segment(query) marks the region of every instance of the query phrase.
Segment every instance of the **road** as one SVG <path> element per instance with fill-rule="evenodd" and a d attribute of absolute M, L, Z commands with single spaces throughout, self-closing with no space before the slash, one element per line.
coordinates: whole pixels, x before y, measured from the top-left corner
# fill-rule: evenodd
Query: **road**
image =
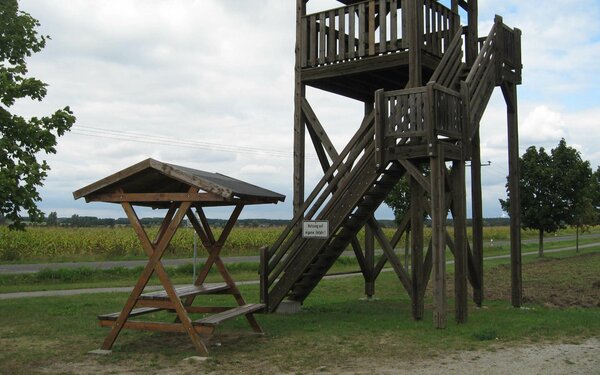
<path fill-rule="evenodd" d="M 23 298 L 58 296 L 67 296 L 98 293 L 125 293 L 130 292 L 134 287 L 110 287 L 108 288 L 94 288 L 82 289 L 60 290 L 24 292 L 4 293 L 0 293 L 0 300 Z M 345 277 L 352 277 L 361 276 L 361 273 L 350 273 L 348 274 L 342 274 L 325 276 L 324 279 L 331 279 Z M 554 253 L 564 251 L 575 250 L 575 246 L 571 246 L 557 249 L 545 250 L 544 253 Z M 484 257 L 484 261 L 499 259 L 505 259 L 510 258 L 510 254 Z M 249 285 L 258 284 L 259 280 L 252 280 L 250 281 L 244 281 L 236 282 L 237 285 Z M 600 243 L 589 243 L 591 244 L 580 245 L 579 248 L 584 249 L 599 246 Z M 163 286 L 147 286 L 144 291 L 160 290 Z M 533 256 L 538 255 L 536 251 L 522 253 L 522 256 Z M 393 268 L 384 268 L 381 272 L 392 272 Z M 454 260 L 449 260 L 446 264 L 453 264 Z"/>
<path fill-rule="evenodd" d="M 85 267 L 95 269 L 109 269 L 119 267 L 129 268 L 144 267 L 148 260 L 143 260 L 115 261 L 74 262 L 54 263 L 24 264 L 0 264 L 0 274 L 33 273 L 38 272 L 43 269 L 68 269 Z M 225 263 L 239 263 L 250 262 L 259 263 L 259 256 L 239 256 L 237 257 L 230 257 L 222 258 Z M 193 263 L 193 258 L 173 259 L 163 258 L 161 261 L 164 266 L 178 266 Z M 574 235 L 562 236 L 544 238 L 546 243 L 574 240 Z M 580 240 L 594 238 L 600 238 L 600 233 L 580 235 Z M 494 246 L 506 245 L 509 241 L 494 241 Z M 537 243 L 537 239 L 527 239 L 522 241 L 523 244 L 532 243 Z M 343 256 L 354 256 L 353 251 L 344 252 Z M 202 263 L 207 259 L 198 257 L 196 261 Z"/>

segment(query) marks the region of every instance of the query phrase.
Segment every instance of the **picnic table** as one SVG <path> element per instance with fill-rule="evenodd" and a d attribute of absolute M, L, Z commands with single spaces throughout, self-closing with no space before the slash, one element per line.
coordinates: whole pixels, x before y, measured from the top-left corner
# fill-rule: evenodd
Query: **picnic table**
<path fill-rule="evenodd" d="M 101 351 L 110 351 L 120 332 L 124 329 L 187 333 L 198 353 L 203 356 L 209 355 L 204 339 L 209 338 L 220 323 L 243 315 L 255 333 L 264 334 L 262 329 L 253 315 L 264 308 L 264 304 L 246 302 L 220 257 L 220 253 L 226 240 L 245 205 L 284 202 L 285 196 L 221 174 L 208 172 L 165 163 L 152 159 L 147 159 L 73 192 L 74 199 L 85 198 L 86 202 L 107 202 L 120 204 L 140 242 L 148 260 L 138 280 L 120 312 L 98 315 L 100 326 L 111 328 L 101 347 Z M 161 261 L 171 240 L 183 222 L 184 216 L 188 219 L 209 254 L 193 284 L 178 287 L 174 286 Z M 155 238 L 151 239 L 141 223 L 134 206 L 148 207 L 167 210 Z M 232 212 L 218 239 L 210 227 L 204 208 L 231 205 Z M 216 294 L 232 294 L 237 307 L 194 305 L 196 297 Z M 176 318 L 172 322 L 132 319 L 163 311 L 174 313 Z M 152 275 L 157 275 L 164 290 L 148 292 L 143 292 Z M 218 283 L 206 283 L 206 278 L 214 265 L 224 282 Z M 196 314 L 203 314 L 197 319 L 190 316 Z"/>

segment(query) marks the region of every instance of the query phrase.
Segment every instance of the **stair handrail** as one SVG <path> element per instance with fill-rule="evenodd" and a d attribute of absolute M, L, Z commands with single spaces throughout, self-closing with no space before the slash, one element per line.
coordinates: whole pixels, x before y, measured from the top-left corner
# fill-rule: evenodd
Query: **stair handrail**
<path fill-rule="evenodd" d="M 483 72 L 488 64 L 496 61 L 494 52 L 497 51 L 496 47 L 497 37 L 496 39 L 499 27 L 502 23 L 502 17 L 496 16 L 494 24 L 485 40 L 475 61 L 465 81 L 469 85 L 473 83 L 476 77 L 480 75 L 482 70 Z"/>
<path fill-rule="evenodd" d="M 297 247 L 295 252 L 291 254 L 286 258 L 283 261 L 273 262 L 273 266 L 270 270 L 267 280 L 269 287 L 273 284 L 282 272 L 287 269 L 290 264 L 295 261 L 297 255 L 303 251 L 304 247 L 311 240 L 303 238 Z M 368 141 L 365 139 L 361 144 L 365 145 L 365 155 L 363 155 L 351 171 L 361 170 L 368 161 L 371 154 L 373 154 L 374 146 L 372 141 Z M 337 205 L 340 198 L 334 199 L 335 195 L 329 200 L 320 213 L 318 219 L 322 219 L 329 216 L 331 214 L 331 210 Z M 333 221 L 330 220 L 330 225 L 329 227 L 330 233 L 336 233 L 337 230 L 342 223 Z M 321 200 L 320 204 L 323 204 L 325 200 L 321 198 L 330 194 L 324 192 L 321 196 L 320 200 Z M 294 240 L 299 234 L 299 227 L 297 231 L 294 232 Z M 347 177 L 356 177 L 352 174 L 348 174 Z M 316 210 L 313 205 L 313 211 L 317 211 Z M 332 187 L 334 185 L 329 185 L 328 188 Z M 345 170 L 349 171 L 350 167 Z"/>
<path fill-rule="evenodd" d="M 450 88 L 460 70 L 463 55 L 462 50 L 462 46 L 463 42 L 462 37 L 464 33 L 464 27 L 460 27 L 454 36 L 448 48 L 438 66 L 431 77 L 429 82 L 435 82 L 443 86 Z M 455 74 L 452 74 L 453 69 Z"/>
<path fill-rule="evenodd" d="M 294 217 L 282 232 L 275 243 L 271 247 L 267 255 L 268 260 L 272 259 L 276 264 L 285 254 L 285 252 L 277 254 L 277 252 L 289 234 L 295 228 L 299 232 L 298 224 L 300 220 L 305 218 L 305 214 L 307 210 L 312 204 L 322 190 L 326 183 L 329 183 L 328 187 L 323 194 L 328 194 L 336 185 L 343 175 L 345 170 L 350 160 L 344 161 L 349 154 L 354 150 L 356 145 L 361 143 L 365 138 L 366 133 L 371 130 L 374 119 L 374 110 L 364 118 L 360 127 L 347 145 L 319 182 L 305 201 Z M 343 163 L 344 168 L 340 170 L 338 174 L 331 180 L 334 174 L 340 167 Z"/>

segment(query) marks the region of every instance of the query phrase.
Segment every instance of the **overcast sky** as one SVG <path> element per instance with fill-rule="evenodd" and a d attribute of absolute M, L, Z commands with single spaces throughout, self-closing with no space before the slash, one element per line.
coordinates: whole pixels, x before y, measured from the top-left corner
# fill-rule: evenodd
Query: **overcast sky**
<path fill-rule="evenodd" d="M 118 206 L 102 203 L 87 204 L 72 198 L 73 191 L 110 174 L 149 157 L 162 161 L 229 175 L 287 195 L 285 204 L 247 208 L 242 217 L 290 218 L 292 212 L 293 83 L 295 0 L 124 0 L 104 1 L 82 0 L 21 0 L 19 6 L 41 22 L 40 32 L 52 36 L 46 48 L 28 60 L 31 75 L 49 84 L 49 94 L 43 102 L 20 101 L 12 109 L 23 116 L 46 115 L 69 104 L 78 119 L 72 131 L 59 139 L 58 154 L 46 157 L 52 169 L 41 191 L 43 201 L 39 206 L 47 213 L 55 210 L 60 217 L 74 214 L 107 217 L 124 217 Z M 577 148 L 594 169 L 600 164 L 600 153 L 597 143 L 600 138 L 600 4 L 598 0 L 545 1 L 541 2 L 513 0 L 498 1 L 480 0 L 480 35 L 487 35 L 496 13 L 502 15 L 505 23 L 523 30 L 523 85 L 519 87 L 520 138 L 521 154 L 530 145 L 554 148 L 563 136 L 568 144 Z M 505 177 L 507 173 L 507 148 L 505 107 L 500 90 L 497 89 L 482 121 L 482 159 L 492 164 L 483 168 L 485 217 L 499 217 L 502 213 L 497 199 L 505 197 Z M 362 103 L 310 89 L 307 96 L 336 146 L 341 149 L 361 123 Z M 308 148 L 308 193 L 320 176 L 313 150 Z M 312 0 L 307 4 L 309 13 L 339 6 L 334 0 Z M 391 210 L 379 209 L 380 218 L 392 218 Z M 218 210 L 213 216 L 226 215 Z"/>

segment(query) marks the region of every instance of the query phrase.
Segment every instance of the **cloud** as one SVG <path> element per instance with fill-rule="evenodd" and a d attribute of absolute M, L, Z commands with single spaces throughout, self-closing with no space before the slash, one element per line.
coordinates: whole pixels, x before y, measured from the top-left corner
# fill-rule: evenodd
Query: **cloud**
<path fill-rule="evenodd" d="M 252 208 L 251 214 L 285 218 L 291 217 L 295 11 L 293 1 L 265 0 L 258 3 L 241 0 L 131 0 L 109 1 L 77 0 L 20 0 L 20 7 L 41 21 L 41 32 L 52 37 L 43 51 L 29 59 L 30 75 L 49 83 L 49 94 L 43 102 L 20 101 L 14 108 L 18 113 L 29 116 L 48 114 L 69 104 L 78 118 L 77 128 L 59 140 L 58 153 L 47 157 L 52 168 L 42 192 L 44 210 L 60 210 L 59 215 L 113 212 L 113 207 L 72 202 L 71 191 L 148 157 L 201 169 L 220 172 L 289 195 L 286 204 Z M 572 0 L 565 11 L 565 1 L 551 0 L 543 3 L 513 0 L 502 1 L 480 0 L 480 35 L 487 35 L 495 14 L 502 14 L 507 25 L 519 27 L 523 32 L 524 81 L 519 90 L 521 150 L 531 145 L 553 148 L 563 136 L 570 145 L 578 145 L 583 157 L 598 165 L 600 156 L 595 143 L 600 131 L 596 119 L 600 118 L 600 75 L 596 73 L 600 54 L 600 5 L 597 0 Z M 483 167 L 486 215 L 501 215 L 497 199 L 503 195 L 507 167 L 506 108 L 500 90 L 496 90 L 482 120 L 481 130 L 482 160 L 492 162 L 491 167 Z M 363 103 L 308 88 L 307 97 L 339 153 L 359 126 L 364 112 Z M 307 194 L 323 175 L 307 136 Z M 309 13 L 342 5 L 335 0 L 310 0 L 307 5 Z M 170 142 L 150 142 L 148 136 L 202 143 L 202 147 L 190 147 Z M 92 128 L 105 129 L 89 135 L 81 134 Z M 134 140 L 126 134 L 138 134 Z"/>

